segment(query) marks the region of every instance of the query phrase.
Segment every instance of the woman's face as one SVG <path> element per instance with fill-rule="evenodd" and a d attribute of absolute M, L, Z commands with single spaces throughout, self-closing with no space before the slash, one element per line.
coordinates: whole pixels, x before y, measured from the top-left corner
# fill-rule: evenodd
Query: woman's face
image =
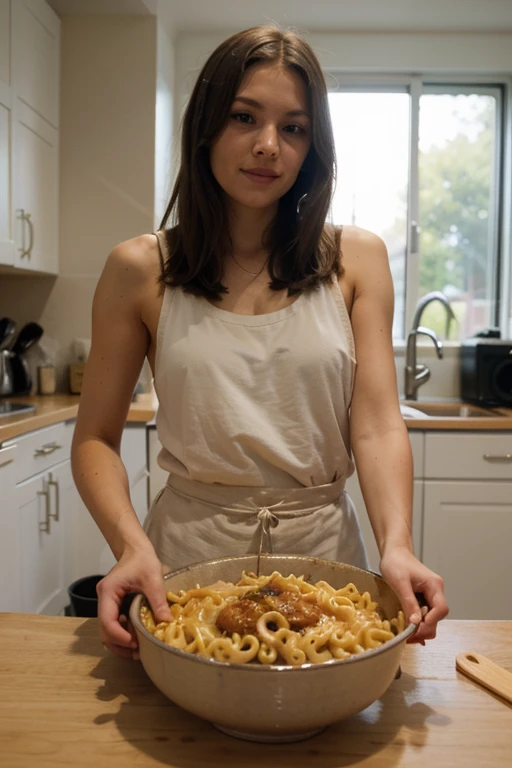
<path fill-rule="evenodd" d="M 292 70 L 273 65 L 263 64 L 251 67 L 243 79 L 233 102 L 228 122 L 211 146 L 210 159 L 212 171 L 217 181 L 228 197 L 232 205 L 255 209 L 276 208 L 278 201 L 293 185 L 311 146 L 311 133 L 305 86 L 299 75 Z"/>

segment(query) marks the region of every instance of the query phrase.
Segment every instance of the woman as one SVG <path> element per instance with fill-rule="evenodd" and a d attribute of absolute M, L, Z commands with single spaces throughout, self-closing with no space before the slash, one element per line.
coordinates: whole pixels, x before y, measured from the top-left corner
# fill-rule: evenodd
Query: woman
<path fill-rule="evenodd" d="M 92 342 L 73 445 L 73 468 L 77 488 L 119 562 L 98 586 L 101 637 L 106 647 L 120 655 L 137 657 L 135 640 L 118 620 L 121 601 L 128 592 L 144 591 L 158 620 L 169 620 L 161 567 L 174 568 L 217 556 L 269 550 L 322 557 L 367 566 L 354 508 L 342 487 L 353 470 L 352 449 L 380 553 L 382 574 L 401 597 L 408 619 L 419 624 L 422 618 L 414 592 L 424 592 L 429 609 L 414 638 L 419 643 L 435 636 L 437 622 L 448 613 L 441 579 L 416 559 L 411 547 L 412 461 L 409 439 L 399 410 L 392 342 L 393 289 L 385 246 L 380 238 L 357 227 L 335 228 L 325 223 L 333 190 L 334 150 L 323 71 L 310 47 L 297 35 L 270 27 L 255 27 L 230 37 L 210 57 L 199 76 L 184 117 L 180 171 L 160 231 L 121 243 L 110 252 L 94 298 Z M 158 461 L 169 473 L 169 481 L 153 505 L 142 530 L 131 505 L 126 475 L 119 453 L 122 432 L 134 387 L 147 354 L 160 404 L 156 423 L 163 450 Z"/>

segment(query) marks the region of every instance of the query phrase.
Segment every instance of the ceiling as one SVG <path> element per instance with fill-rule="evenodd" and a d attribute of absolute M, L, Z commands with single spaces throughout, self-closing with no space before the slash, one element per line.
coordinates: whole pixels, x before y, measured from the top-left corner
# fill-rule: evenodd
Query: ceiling
<path fill-rule="evenodd" d="M 248 0 L 46 0 L 59 16 L 70 14 L 128 14 L 145 15 L 156 12 L 172 36 L 185 32 L 237 30 L 256 24 L 276 22 L 283 26 L 295 26 L 306 32 L 382 31 L 495 32 L 512 32 L 512 0 L 384 0 L 264 0 L 255 3 Z"/>
<path fill-rule="evenodd" d="M 91 14 L 98 15 L 116 15 L 120 14 L 131 15 L 146 15 L 151 12 L 155 12 L 158 4 L 158 0 L 152 0 L 152 2 L 144 2 L 144 0 L 46 0 L 47 4 L 60 16 L 72 14 L 77 15 Z"/>

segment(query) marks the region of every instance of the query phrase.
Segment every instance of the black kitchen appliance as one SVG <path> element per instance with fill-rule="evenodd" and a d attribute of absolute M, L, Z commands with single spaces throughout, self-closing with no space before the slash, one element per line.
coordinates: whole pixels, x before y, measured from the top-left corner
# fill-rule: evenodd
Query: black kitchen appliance
<path fill-rule="evenodd" d="M 460 374 L 461 398 L 465 401 L 472 402 L 485 406 L 499 406 L 512 407 L 512 340 L 479 337 L 468 339 L 461 343 L 461 359 Z"/>

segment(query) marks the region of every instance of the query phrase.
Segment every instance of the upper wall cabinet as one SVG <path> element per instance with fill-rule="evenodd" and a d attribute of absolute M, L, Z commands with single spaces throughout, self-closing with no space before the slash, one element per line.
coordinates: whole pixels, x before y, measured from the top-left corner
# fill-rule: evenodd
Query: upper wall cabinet
<path fill-rule="evenodd" d="M 29 107 L 55 129 L 59 127 L 59 64 L 60 42 L 60 20 L 44 0 L 17 0 L 12 4 L 13 10 L 14 32 L 16 44 L 13 51 L 16 85 L 16 93 L 18 100 Z"/>
<path fill-rule="evenodd" d="M 10 35 L 11 23 L 10 0 L 0 0 L 0 265 L 14 266 L 15 249 L 12 210 L 12 193 L 11 189 L 13 149 L 12 142 L 12 76 Z"/>
<path fill-rule="evenodd" d="M 44 0 L 0 0 L 0 23 L 2 43 L 10 52 L 9 56 L 0 53 L 0 188 L 7 210 L 0 206 L 0 243 L 4 241 L 4 247 L 0 252 L 0 262 L 24 270 L 54 274 L 58 273 L 59 84 L 60 76 L 60 20 Z M 9 79 L 8 101 L 2 93 L 4 71 L 8 73 Z M 5 242 L 13 244 L 11 249 Z"/>

